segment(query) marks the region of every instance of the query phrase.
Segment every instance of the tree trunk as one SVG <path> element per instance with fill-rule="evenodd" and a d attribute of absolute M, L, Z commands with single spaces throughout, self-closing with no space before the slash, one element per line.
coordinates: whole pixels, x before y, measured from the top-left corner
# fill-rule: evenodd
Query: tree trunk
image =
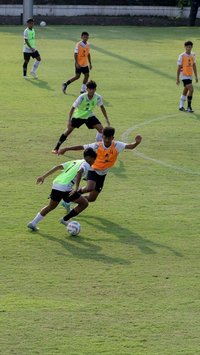
<path fill-rule="evenodd" d="M 195 26 L 196 17 L 198 12 L 198 9 L 200 4 L 200 0 L 191 0 L 191 6 L 189 18 L 189 25 L 191 26 Z"/>

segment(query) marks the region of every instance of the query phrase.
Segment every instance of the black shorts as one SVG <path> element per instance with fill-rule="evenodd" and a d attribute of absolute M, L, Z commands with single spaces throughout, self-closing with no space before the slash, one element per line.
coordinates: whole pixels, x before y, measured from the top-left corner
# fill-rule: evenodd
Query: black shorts
<path fill-rule="evenodd" d="M 100 175 L 95 172 L 95 171 L 90 170 L 88 171 L 87 180 L 91 180 L 96 182 L 95 191 L 100 192 L 101 192 L 101 191 L 103 187 L 106 175 L 107 174 L 103 175 Z"/>
<path fill-rule="evenodd" d="M 36 51 L 29 53 L 24 52 L 23 51 L 24 57 L 25 60 L 29 60 L 31 58 L 29 57 L 36 58 L 40 56 L 40 55 L 38 51 L 36 49 Z"/>
<path fill-rule="evenodd" d="M 184 87 L 190 84 L 192 84 L 192 80 L 190 79 L 184 79 L 182 80 Z"/>
<path fill-rule="evenodd" d="M 85 74 L 89 73 L 89 67 L 88 66 L 84 67 L 77 68 L 75 65 L 75 73 L 77 74 L 81 74 L 81 73 Z"/>
<path fill-rule="evenodd" d="M 69 196 L 70 191 L 64 192 L 59 190 L 53 189 L 52 190 L 50 196 L 50 198 L 54 201 L 60 202 L 62 199 L 66 202 L 68 203 L 72 201 L 77 200 L 81 195 L 80 193 L 76 192 L 71 196 Z"/>
<path fill-rule="evenodd" d="M 71 120 L 71 123 L 72 127 L 77 128 L 81 127 L 84 123 L 88 128 L 89 129 L 93 129 L 95 125 L 100 124 L 102 123 L 94 116 L 93 116 L 91 117 L 90 117 L 86 119 L 78 118 L 74 118 L 74 116 Z"/>

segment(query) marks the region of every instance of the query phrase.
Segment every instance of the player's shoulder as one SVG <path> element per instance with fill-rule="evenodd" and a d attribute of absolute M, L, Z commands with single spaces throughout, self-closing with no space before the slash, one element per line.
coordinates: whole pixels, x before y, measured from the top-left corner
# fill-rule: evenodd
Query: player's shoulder
<path fill-rule="evenodd" d="M 98 99 L 102 99 L 102 95 L 101 95 L 96 92 L 95 91 L 94 97 L 95 95 Z"/>
<path fill-rule="evenodd" d="M 88 164 L 84 159 L 80 166 L 80 170 L 81 168 L 85 170 L 89 170 L 90 166 L 89 162 Z"/>

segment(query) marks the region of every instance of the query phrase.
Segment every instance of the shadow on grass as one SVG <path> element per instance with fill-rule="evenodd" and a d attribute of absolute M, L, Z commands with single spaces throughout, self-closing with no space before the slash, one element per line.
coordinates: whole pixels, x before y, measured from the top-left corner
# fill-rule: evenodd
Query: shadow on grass
<path fill-rule="evenodd" d="M 102 248 L 94 243 L 94 242 L 89 241 L 84 238 L 80 237 L 73 237 L 71 236 L 67 239 L 60 239 L 50 235 L 41 232 L 37 232 L 37 235 L 41 235 L 40 236 L 60 245 L 74 256 L 80 259 L 89 259 L 97 261 L 108 264 L 115 264 L 128 265 L 131 263 L 130 262 L 126 260 L 119 257 L 113 257 L 103 254 L 101 251 Z M 59 255 L 62 255 L 67 256 L 67 254 L 59 253 Z"/>
<path fill-rule="evenodd" d="M 190 114 L 191 118 L 195 119 L 196 120 L 200 120 L 200 114 L 196 114 L 195 112 L 192 114 Z"/>
<path fill-rule="evenodd" d="M 50 87 L 47 81 L 42 80 L 38 79 L 36 80 L 32 79 L 34 80 L 27 80 L 27 82 L 41 89 L 43 89 L 51 91 L 56 91 Z"/>
<path fill-rule="evenodd" d="M 146 239 L 134 232 L 129 229 L 111 221 L 101 217 L 95 216 L 88 216 L 86 217 L 82 217 L 86 223 L 90 225 L 95 228 L 97 228 L 103 232 L 104 233 L 113 235 L 117 237 L 118 237 L 120 242 L 123 243 L 130 245 L 134 245 L 138 247 L 141 251 L 142 253 L 147 254 L 156 254 L 155 248 L 163 248 L 170 251 L 171 252 L 175 255 L 179 257 L 183 257 L 183 254 L 176 250 L 175 249 L 163 244 L 154 242 L 148 239 Z M 108 241 L 108 239 L 99 239 L 99 238 L 96 240 L 103 240 Z"/>

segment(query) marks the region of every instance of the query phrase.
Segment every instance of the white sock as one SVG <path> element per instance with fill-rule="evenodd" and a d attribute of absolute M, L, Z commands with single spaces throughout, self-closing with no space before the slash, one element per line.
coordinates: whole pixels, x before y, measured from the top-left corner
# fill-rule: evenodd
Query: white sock
<path fill-rule="evenodd" d="M 97 142 L 102 141 L 102 133 L 99 133 L 99 131 L 96 135 L 96 140 Z"/>
<path fill-rule="evenodd" d="M 33 225 L 33 226 L 37 226 L 35 225 L 40 222 L 44 217 L 45 216 L 42 216 L 39 212 L 31 222 Z"/>
<path fill-rule="evenodd" d="M 86 89 L 86 85 L 84 84 L 82 84 L 81 89 L 81 91 L 85 91 Z"/>
<path fill-rule="evenodd" d="M 180 100 L 179 108 L 184 107 L 184 103 L 185 103 L 187 97 L 183 95 L 181 95 Z"/>
<path fill-rule="evenodd" d="M 34 63 L 31 71 L 34 73 L 36 72 L 36 70 L 38 67 L 40 63 L 41 62 L 36 60 Z"/>

